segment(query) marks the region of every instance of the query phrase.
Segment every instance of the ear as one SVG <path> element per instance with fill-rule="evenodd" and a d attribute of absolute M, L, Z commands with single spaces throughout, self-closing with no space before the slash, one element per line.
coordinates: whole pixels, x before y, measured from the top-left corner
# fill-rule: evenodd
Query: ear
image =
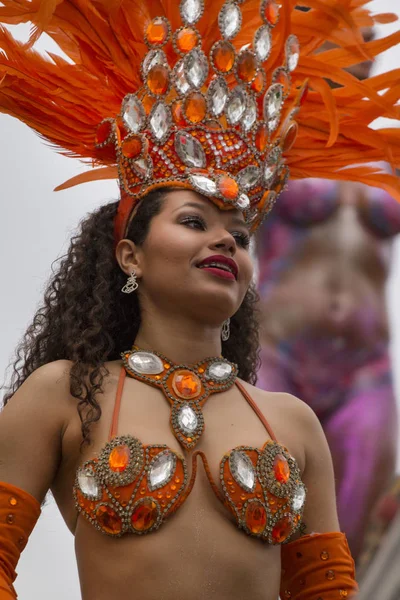
<path fill-rule="evenodd" d="M 141 250 L 135 243 L 127 239 L 123 239 L 117 245 L 115 253 L 117 261 L 122 271 L 129 276 L 134 270 L 139 279 L 142 275 L 141 258 Z"/>

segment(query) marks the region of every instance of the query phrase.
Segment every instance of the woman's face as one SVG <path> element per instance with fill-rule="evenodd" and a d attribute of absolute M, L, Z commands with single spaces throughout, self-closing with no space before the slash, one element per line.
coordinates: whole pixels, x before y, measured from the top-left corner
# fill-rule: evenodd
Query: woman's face
<path fill-rule="evenodd" d="M 210 201 L 199 194 L 189 190 L 175 190 L 166 195 L 161 212 L 152 219 L 149 232 L 143 245 L 137 249 L 137 265 L 135 269 L 140 279 L 139 296 L 142 308 L 146 309 L 146 304 L 149 300 L 153 306 L 158 305 L 162 310 L 183 311 L 186 316 L 200 319 L 203 323 L 218 324 L 238 310 L 249 286 L 253 272 L 253 267 L 249 252 L 249 232 L 241 212 L 237 210 L 221 211 Z"/>

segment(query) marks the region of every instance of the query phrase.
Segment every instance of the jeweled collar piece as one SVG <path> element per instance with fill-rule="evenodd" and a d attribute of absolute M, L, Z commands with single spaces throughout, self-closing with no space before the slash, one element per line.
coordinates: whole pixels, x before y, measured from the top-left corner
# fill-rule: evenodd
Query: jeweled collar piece
<path fill-rule="evenodd" d="M 132 350 L 124 352 L 121 355 L 126 372 L 131 377 L 150 384 L 160 389 L 164 394 L 171 406 L 170 423 L 175 436 L 186 449 L 191 449 L 197 444 L 205 428 L 202 408 L 211 394 L 225 391 L 233 386 L 238 372 L 237 366 L 221 357 L 215 357 L 207 358 L 193 365 L 176 364 L 158 352 L 145 350 L 133 346 Z"/>

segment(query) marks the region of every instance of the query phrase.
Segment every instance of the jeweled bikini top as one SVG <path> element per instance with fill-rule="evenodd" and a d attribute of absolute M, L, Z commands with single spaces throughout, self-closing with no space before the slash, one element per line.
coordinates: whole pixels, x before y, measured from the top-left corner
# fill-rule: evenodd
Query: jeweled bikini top
<path fill-rule="evenodd" d="M 73 491 L 76 507 L 96 529 L 110 536 L 119 537 L 127 533 L 143 535 L 157 530 L 170 515 L 177 511 L 189 495 L 196 479 L 197 457 L 201 457 L 208 479 L 215 494 L 234 516 L 239 527 L 249 534 L 271 544 L 280 544 L 288 540 L 300 527 L 306 492 L 297 464 L 286 448 L 278 443 L 266 419 L 240 382 L 236 380 L 237 367 L 221 358 L 210 358 L 194 366 L 176 365 L 158 353 L 143 351 L 134 347 L 132 351 L 123 354 L 124 366 L 121 370 L 108 442 L 97 458 L 88 461 L 78 469 Z M 163 444 L 146 445 L 132 435 L 117 436 L 118 420 L 126 373 L 133 377 L 156 386 L 163 391 L 171 406 L 171 427 L 178 441 L 189 450 L 195 445 L 204 431 L 202 407 L 210 394 L 225 390 L 235 385 L 263 423 L 270 438 L 261 449 L 247 446 L 239 446 L 224 455 L 220 464 L 220 486 L 213 480 L 205 453 L 196 449 L 192 455 L 192 473 L 189 481 L 187 461 L 180 455 Z"/>

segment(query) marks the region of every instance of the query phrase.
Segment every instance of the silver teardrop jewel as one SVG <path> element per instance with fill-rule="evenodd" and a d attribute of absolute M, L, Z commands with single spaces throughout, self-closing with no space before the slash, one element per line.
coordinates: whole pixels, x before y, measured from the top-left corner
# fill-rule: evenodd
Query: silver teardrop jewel
<path fill-rule="evenodd" d="M 228 341 L 228 340 L 230 336 L 230 318 L 226 319 L 228 320 L 225 320 L 222 327 L 221 336 L 222 341 L 224 342 Z"/>
<path fill-rule="evenodd" d="M 137 281 L 137 276 L 135 271 L 133 270 L 126 283 L 122 288 L 121 291 L 124 293 L 129 294 L 137 290 L 139 286 L 138 282 Z"/>

